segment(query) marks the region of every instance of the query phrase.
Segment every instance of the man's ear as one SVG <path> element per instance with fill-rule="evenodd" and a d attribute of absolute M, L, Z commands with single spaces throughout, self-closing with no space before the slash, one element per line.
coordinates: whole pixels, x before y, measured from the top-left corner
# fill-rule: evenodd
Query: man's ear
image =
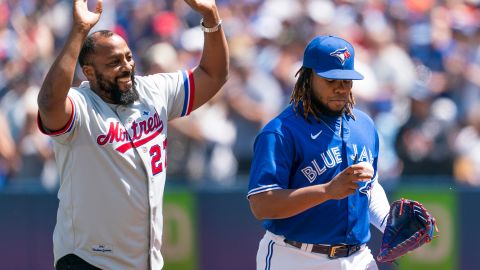
<path fill-rule="evenodd" d="M 82 68 L 82 70 L 84 74 L 89 81 L 91 81 L 95 79 L 95 74 L 93 66 L 89 65 L 84 65 Z"/>

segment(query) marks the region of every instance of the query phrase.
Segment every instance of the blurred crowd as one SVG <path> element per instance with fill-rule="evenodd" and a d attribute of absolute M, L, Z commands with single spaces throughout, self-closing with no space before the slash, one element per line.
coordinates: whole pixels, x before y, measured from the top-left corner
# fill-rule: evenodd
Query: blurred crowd
<path fill-rule="evenodd" d="M 214 182 L 224 185 L 234 184 L 240 176 L 248 174 L 254 138 L 262 126 L 288 104 L 296 73 L 300 66 L 305 46 L 312 37 L 321 34 L 333 34 L 349 40 L 356 47 L 356 67 L 367 79 L 353 83 L 356 106 L 370 114 L 376 123 L 381 139 L 379 167 L 381 182 L 420 177 L 444 176 L 461 184 L 480 186 L 480 58 L 480 0 L 217 0 L 231 52 L 230 79 L 220 94 L 187 118 L 174 120 L 169 127 L 168 168 L 171 178 L 195 183 Z M 0 187 L 34 180 L 51 191 L 59 187 L 51 140 L 40 133 L 36 125 L 36 96 L 45 74 L 68 35 L 71 23 L 71 0 L 0 0 Z M 104 0 L 104 10 L 101 20 L 94 30 L 111 29 L 125 38 L 133 51 L 138 75 L 160 72 L 170 72 L 196 66 L 201 55 L 203 35 L 199 28 L 200 16 L 190 10 L 183 0 Z M 77 69 L 73 85 L 78 85 L 86 77 Z"/>

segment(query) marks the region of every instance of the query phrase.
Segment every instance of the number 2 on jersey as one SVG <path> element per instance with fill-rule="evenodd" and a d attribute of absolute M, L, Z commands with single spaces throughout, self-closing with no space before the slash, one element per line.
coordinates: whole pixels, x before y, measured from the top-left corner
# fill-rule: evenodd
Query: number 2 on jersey
<path fill-rule="evenodd" d="M 163 171 L 164 166 L 164 164 L 166 168 L 166 156 L 165 154 L 163 165 L 161 160 L 162 156 L 162 146 L 161 148 L 158 144 L 151 146 L 149 153 L 151 157 L 151 162 L 152 174 L 155 175 Z M 163 142 L 163 149 L 166 149 L 167 145 L 167 141 L 166 138 Z"/>

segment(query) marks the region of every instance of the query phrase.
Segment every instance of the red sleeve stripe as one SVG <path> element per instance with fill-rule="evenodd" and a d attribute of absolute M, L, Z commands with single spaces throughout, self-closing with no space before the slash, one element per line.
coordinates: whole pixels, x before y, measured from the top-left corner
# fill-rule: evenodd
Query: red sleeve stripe
<path fill-rule="evenodd" d="M 187 114 L 188 116 L 191 112 L 193 107 L 193 104 L 195 96 L 195 86 L 193 74 L 193 70 L 191 68 L 188 72 L 190 84 L 190 97 L 188 105 Z"/>
<path fill-rule="evenodd" d="M 66 96 L 70 102 L 72 108 L 72 112 L 69 120 L 65 126 L 65 127 L 61 129 L 56 131 L 52 131 L 46 130 L 43 126 L 39 113 L 37 115 L 37 124 L 40 131 L 44 134 L 51 136 L 57 136 L 70 132 L 73 127 L 74 121 L 76 117 L 76 112 L 74 104 L 70 97 Z"/>
<path fill-rule="evenodd" d="M 186 70 L 182 71 L 182 72 L 184 83 L 183 82 L 184 88 L 184 102 L 183 109 L 181 115 L 182 116 L 184 116 L 189 115 L 192 110 L 194 97 L 195 88 L 193 76 L 193 70 L 184 71 Z"/>

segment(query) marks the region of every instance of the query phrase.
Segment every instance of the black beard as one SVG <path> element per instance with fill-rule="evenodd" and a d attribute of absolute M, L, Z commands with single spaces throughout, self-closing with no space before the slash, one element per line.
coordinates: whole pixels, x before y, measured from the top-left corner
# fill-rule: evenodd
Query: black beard
<path fill-rule="evenodd" d="M 328 116 L 342 116 L 346 110 L 346 107 L 339 111 L 334 111 L 329 108 L 324 104 L 319 101 L 314 95 L 312 98 L 312 106 L 315 111 L 318 112 L 323 115 Z"/>
<path fill-rule="evenodd" d="M 125 72 L 116 78 L 114 83 L 108 81 L 99 73 L 95 72 L 96 77 L 99 90 L 109 95 L 114 104 L 127 105 L 131 104 L 135 101 L 139 99 L 139 95 L 136 88 L 135 75 L 135 70 L 133 69 L 131 73 L 129 72 Z M 120 87 L 116 82 L 118 78 L 124 77 L 130 75 L 132 83 L 132 87 L 128 90 L 124 92 L 120 91 Z"/>

